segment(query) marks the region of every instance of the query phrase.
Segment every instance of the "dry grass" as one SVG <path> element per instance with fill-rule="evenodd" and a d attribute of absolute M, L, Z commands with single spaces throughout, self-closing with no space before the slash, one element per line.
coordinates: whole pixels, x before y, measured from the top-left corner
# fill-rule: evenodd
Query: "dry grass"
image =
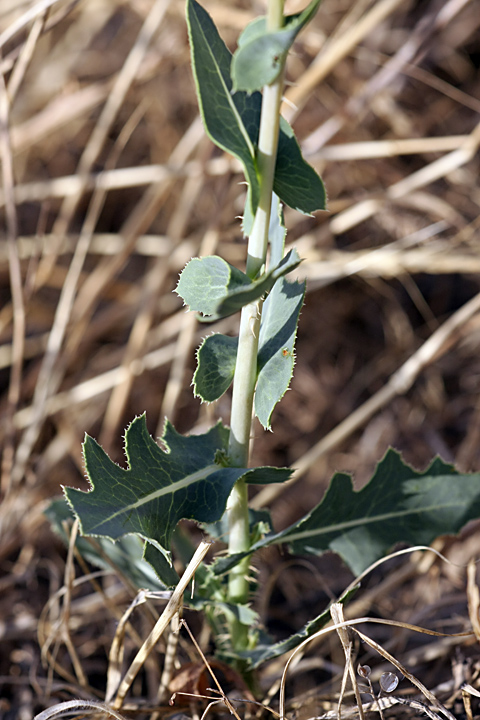
<path fill-rule="evenodd" d="M 0 202 L 5 228 L 0 245 L 0 354 L 2 466 L 0 520 L 0 717 L 26 720 L 56 700 L 105 699 L 107 658 L 117 623 L 135 593 L 113 575 L 97 577 L 64 552 L 43 518 L 44 503 L 59 492 L 60 484 L 84 486 L 80 443 L 88 431 L 118 460 L 123 462 L 121 434 L 128 421 L 146 409 L 150 431 L 159 435 L 166 414 L 181 432 L 199 428 L 219 416 L 228 417 L 228 398 L 211 409 L 193 400 L 190 387 L 194 350 L 206 328 L 199 328 L 172 292 L 179 272 L 192 255 L 218 253 L 234 264 L 243 263 L 245 250 L 238 219 L 245 194 L 237 164 L 211 147 L 199 121 L 190 70 L 183 5 L 181 0 L 3 0 L 0 4 L 0 151 L 3 179 Z M 274 434 L 256 433 L 254 461 L 298 467 L 291 485 L 259 492 L 255 505 L 270 504 L 278 528 L 288 524 L 318 501 L 333 470 L 352 470 L 361 485 L 389 444 L 403 450 L 407 460 L 422 467 L 436 452 L 466 470 L 480 470 L 480 304 L 479 283 L 480 5 L 479 0 L 324 0 L 316 19 L 296 45 L 288 66 L 289 86 L 283 112 L 293 121 L 307 157 L 323 175 L 329 194 L 329 211 L 309 218 L 287 211 L 288 239 L 306 260 L 298 272 L 310 281 L 301 321 L 295 380 L 274 418 Z M 465 565 L 478 551 L 478 527 L 460 539 L 439 545 L 460 568 L 417 557 L 373 578 L 350 611 L 357 616 L 368 612 L 451 632 L 469 629 Z M 258 560 L 264 591 L 257 604 L 270 631 L 295 631 L 348 583 L 333 557 L 292 567 L 272 550 Z M 463 680 L 475 685 L 480 669 L 478 648 L 474 641 L 435 639 L 419 646 L 400 632 L 382 628 L 377 637 L 457 714 Z M 333 643 L 298 663 L 290 685 L 290 706 L 301 719 L 326 711 L 341 658 Z M 239 31 L 263 5 L 242 0 L 204 1 L 231 47 Z M 133 687 L 126 709 L 139 717 L 154 717 L 162 649 Z M 147 604 L 127 627 L 125 644 L 130 658 L 150 632 L 157 610 Z M 258 678 L 265 697 L 282 670 L 276 662 Z M 182 646 L 182 656 L 197 659 L 190 646 Z M 383 669 L 379 658 L 370 662 L 378 675 Z M 470 579 L 469 600 L 474 603 L 475 581 Z M 289 12 L 304 4 L 291 0 Z M 233 330 L 235 318 L 221 324 Z M 472 695 L 473 715 L 480 701 Z"/>

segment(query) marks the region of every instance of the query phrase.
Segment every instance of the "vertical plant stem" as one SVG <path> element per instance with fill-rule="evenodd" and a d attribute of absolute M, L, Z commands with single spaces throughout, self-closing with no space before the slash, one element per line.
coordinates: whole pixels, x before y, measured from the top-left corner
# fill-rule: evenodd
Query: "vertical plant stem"
<path fill-rule="evenodd" d="M 249 304 L 242 309 L 239 334 L 239 341 L 233 387 L 229 456 L 233 467 L 248 467 L 254 395 L 257 376 L 257 357 L 262 301 Z M 264 88 L 260 124 L 257 161 L 260 179 L 260 199 L 249 241 L 246 272 L 252 279 L 260 273 L 266 261 L 271 204 L 279 132 L 280 106 L 283 90 L 283 71 L 275 83 Z M 247 488 L 244 481 L 240 480 L 233 489 L 228 503 L 229 523 L 229 553 L 233 554 L 250 550 Z M 239 603 L 247 603 L 249 591 L 248 574 L 249 560 L 248 556 L 232 570 L 229 579 L 229 601 Z M 270 31 L 282 28 L 284 0 L 269 0 L 267 26 Z M 233 620 L 230 629 L 232 643 L 237 650 L 247 645 L 247 627 Z"/>

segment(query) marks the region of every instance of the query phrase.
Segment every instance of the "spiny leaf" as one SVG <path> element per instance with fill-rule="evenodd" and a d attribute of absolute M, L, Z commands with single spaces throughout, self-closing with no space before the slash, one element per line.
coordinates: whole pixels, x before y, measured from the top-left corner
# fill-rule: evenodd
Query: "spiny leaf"
<path fill-rule="evenodd" d="M 215 462 L 216 453 L 227 448 L 229 431 L 219 423 L 203 435 L 182 437 L 167 420 L 162 440 L 167 450 L 162 450 L 148 433 L 144 414 L 132 422 L 125 434 L 125 449 L 129 465 L 128 469 L 123 469 L 111 461 L 99 444 L 87 435 L 84 445 L 84 456 L 87 473 L 92 489 L 88 492 L 65 487 L 65 496 L 79 518 L 82 534 L 104 536 L 114 540 L 130 533 L 138 534 L 164 554 L 168 562 L 172 532 L 181 518 L 188 518 L 203 522 L 214 522 L 223 514 L 228 496 L 234 483 L 246 470 L 220 467 Z"/>
<path fill-rule="evenodd" d="M 202 258 L 195 258 L 189 262 L 182 272 L 176 290 L 190 309 L 201 312 L 207 321 L 214 321 L 239 311 L 242 307 L 259 299 L 268 292 L 279 278 L 296 268 L 302 262 L 294 248 L 281 261 L 276 267 L 260 276 L 257 280 L 252 281 L 245 275 L 221 258 L 214 256 Z"/>
<path fill-rule="evenodd" d="M 255 669 L 265 662 L 291 651 L 299 645 L 306 639 L 312 636 L 326 625 L 330 619 L 330 611 L 328 608 L 319 615 L 310 621 L 298 632 L 281 641 L 277 642 L 272 641 L 267 635 L 261 634 L 258 642 L 253 650 L 243 651 L 238 654 L 246 662 L 249 669 Z M 342 598 L 341 602 L 345 602 L 348 598 Z"/>
<path fill-rule="evenodd" d="M 230 386 L 233 380 L 235 369 L 238 344 L 238 338 L 226 336 L 221 334 L 214 334 L 204 339 L 197 353 L 197 368 L 193 376 L 194 392 L 196 397 L 200 397 L 205 402 L 213 402 L 222 396 Z"/>
<path fill-rule="evenodd" d="M 354 491 L 351 476 L 341 473 L 335 474 L 321 503 L 302 519 L 285 530 L 269 536 L 252 546 L 251 552 L 271 544 L 288 543 L 294 553 L 321 554 L 329 549 L 337 552 L 356 575 L 385 555 L 394 544 L 400 543 L 429 545 L 437 536 L 457 534 L 467 522 L 480 517 L 480 474 L 461 474 L 438 458 L 422 473 L 404 463 L 399 453 L 391 448 L 379 464 L 371 480 L 359 491 Z M 217 561 L 215 571 L 220 575 L 241 560 L 241 554 Z"/>
<path fill-rule="evenodd" d="M 306 287 L 306 283 L 290 282 L 282 277 L 274 286 L 264 304 L 259 340 L 258 365 L 259 372 L 255 395 L 255 413 L 265 429 L 270 429 L 271 416 L 274 408 L 286 392 L 293 374 L 294 360 L 294 350 L 299 316 L 303 301 Z"/>
<path fill-rule="evenodd" d="M 161 572 L 160 579 L 168 585 L 175 581 L 171 571 L 170 545 L 173 531 L 180 519 L 185 518 L 204 523 L 216 522 L 223 514 L 229 494 L 235 482 L 242 476 L 250 483 L 279 482 L 288 479 L 291 473 L 288 469 L 270 468 L 232 468 L 216 462 L 218 456 L 226 456 L 229 432 L 220 422 L 203 435 L 182 437 L 167 420 L 162 438 L 166 450 L 161 449 L 148 433 L 144 414 L 132 422 L 125 434 L 125 448 L 129 467 L 125 470 L 113 462 L 95 440 L 87 436 L 84 445 L 84 460 L 92 490 L 85 492 L 72 488 L 64 488 L 66 498 L 79 519 L 83 535 L 104 536 L 114 541 L 127 534 L 137 534 L 153 546 L 164 558 L 157 558 L 152 550 L 147 555 L 155 569 Z"/>
<path fill-rule="evenodd" d="M 289 50 L 301 29 L 312 19 L 320 4 L 321 0 L 313 0 L 303 12 L 285 17 L 285 26 L 280 31 L 268 32 L 265 17 L 257 18 L 246 26 L 238 41 L 238 48 L 233 57 L 232 68 L 232 76 L 234 91 L 243 90 L 250 93 L 274 82 L 278 77 L 283 67 Z"/>

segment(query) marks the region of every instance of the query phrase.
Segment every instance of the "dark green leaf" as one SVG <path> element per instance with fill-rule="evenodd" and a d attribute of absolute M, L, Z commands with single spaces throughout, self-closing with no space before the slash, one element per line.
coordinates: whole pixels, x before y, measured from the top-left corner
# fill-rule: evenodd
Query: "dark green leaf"
<path fill-rule="evenodd" d="M 311 553 L 319 555 L 328 550 L 336 551 L 356 575 L 384 556 L 395 543 L 420 544 L 427 545 L 440 535 L 452 535 L 458 533 L 468 521 L 480 518 L 480 474 L 460 474 L 437 457 L 424 472 L 418 472 L 403 462 L 399 454 L 391 448 L 379 464 L 373 477 L 360 491 L 354 491 L 350 475 L 338 473 L 334 476 L 321 503 L 302 519 L 282 532 L 266 537 L 251 548 L 251 552 L 271 544 L 288 543 L 294 553 Z M 215 566 L 215 572 L 221 575 L 248 553 L 220 559 Z"/>
<path fill-rule="evenodd" d="M 253 650 L 244 651 L 238 654 L 247 662 L 249 669 L 255 669 L 265 662 L 280 656 L 296 648 L 306 639 L 313 636 L 317 632 L 323 628 L 329 622 L 331 617 L 329 607 L 319 615 L 310 621 L 298 632 L 292 635 L 286 639 L 278 642 L 274 642 L 265 634 L 260 635 L 259 641 Z M 340 598 L 339 602 L 346 603 L 358 589 L 358 585 L 347 594 Z"/>
<path fill-rule="evenodd" d="M 319 630 L 323 628 L 330 620 L 330 612 L 328 608 L 318 616 L 306 624 L 299 632 L 292 635 L 286 639 L 278 642 L 274 642 L 265 634 L 261 634 L 256 647 L 252 650 L 240 652 L 238 655 L 247 662 L 249 669 L 255 669 L 267 661 L 280 656 L 296 648 L 299 644 Z"/>
<path fill-rule="evenodd" d="M 156 546 L 149 542 L 145 542 L 144 553 L 144 558 L 154 570 L 158 578 L 164 583 L 166 587 L 173 588 L 179 583 L 179 577 L 173 566 L 169 560 Z"/>
<path fill-rule="evenodd" d="M 128 578 L 136 588 L 142 588 L 147 587 L 152 590 L 164 590 L 169 584 L 164 582 L 161 576 L 155 574 L 150 566 L 144 561 L 144 543 L 137 537 L 130 535 L 119 539 L 115 544 L 109 540 L 99 537 L 93 543 L 87 539 L 80 536 L 76 540 L 76 546 L 82 557 L 93 565 L 113 572 L 116 567 L 120 574 Z M 52 500 L 44 512 L 56 532 L 60 535 L 67 547 L 69 543 L 69 537 L 65 532 L 63 521 L 73 519 L 71 510 L 63 498 Z M 174 571 L 169 567 L 169 578 Z"/>
<path fill-rule="evenodd" d="M 216 313 L 211 319 L 218 319 L 229 315 L 239 310 L 246 305 L 259 299 L 265 295 L 274 285 L 277 280 L 292 271 L 302 262 L 294 248 L 285 256 L 277 266 L 262 275 L 256 280 L 252 281 L 249 286 L 242 286 L 228 293 L 222 301 L 218 305 Z"/>
<path fill-rule="evenodd" d="M 240 160 L 243 165 L 249 188 L 253 214 L 258 204 L 259 186 L 255 160 L 255 147 L 258 136 L 261 98 L 259 94 L 248 96 L 244 93 L 232 93 L 232 83 L 230 75 L 231 54 L 221 38 L 209 14 L 194 0 L 187 0 L 187 17 L 193 70 L 201 114 L 208 134 L 214 143 Z"/>
<path fill-rule="evenodd" d="M 274 182 L 274 191 L 286 205 L 304 214 L 310 214 L 318 210 L 326 210 L 326 193 L 324 185 L 320 177 L 312 167 L 304 160 L 293 130 L 286 120 L 282 117 L 280 121 L 280 131 Z"/>
<path fill-rule="evenodd" d="M 213 402 L 222 396 L 232 383 L 235 370 L 238 342 L 238 338 L 215 334 L 204 339 L 197 353 L 197 368 L 193 376 L 194 394 L 205 402 Z"/>
<path fill-rule="evenodd" d="M 66 498 L 79 518 L 82 534 L 104 536 L 114 540 L 131 533 L 137 534 L 157 548 L 170 564 L 170 543 L 172 532 L 180 519 L 187 518 L 202 522 L 215 522 L 223 514 L 230 491 L 237 479 L 245 474 L 245 469 L 221 467 L 214 462 L 218 451 L 226 452 L 228 441 L 228 430 L 219 423 L 203 435 L 185 437 L 177 433 L 167 420 L 162 440 L 166 450 L 162 450 L 149 435 L 146 426 L 145 415 L 133 420 L 125 435 L 125 449 L 129 465 L 128 469 L 123 469 L 111 461 L 99 444 L 87 435 L 84 445 L 85 465 L 92 489 L 88 492 L 65 487 Z"/>
<path fill-rule="evenodd" d="M 294 470 L 287 468 L 283 468 L 267 466 L 261 466 L 244 471 L 243 477 L 246 483 L 251 484 L 264 484 L 279 483 L 286 482 L 291 476 Z"/>
<path fill-rule="evenodd" d="M 255 157 L 258 139 L 262 98 L 260 93 L 233 92 L 230 71 L 232 56 L 220 37 L 214 24 L 207 12 L 194 0 L 187 0 L 187 17 L 192 57 L 192 62 L 200 108 L 207 132 L 216 144 L 242 161 L 248 186 L 247 199 L 243 228 L 246 235 L 250 234 L 254 215 L 258 204 L 259 188 Z M 317 173 L 304 161 L 292 129 L 285 120 L 281 119 L 280 133 L 274 184 L 274 190 L 284 203 L 306 214 L 325 208 L 325 189 Z"/>

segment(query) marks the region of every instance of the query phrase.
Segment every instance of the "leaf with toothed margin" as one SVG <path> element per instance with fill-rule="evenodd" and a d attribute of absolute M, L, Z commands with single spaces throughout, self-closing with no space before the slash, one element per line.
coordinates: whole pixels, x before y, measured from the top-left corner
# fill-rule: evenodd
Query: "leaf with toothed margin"
<path fill-rule="evenodd" d="M 299 317 L 304 298 L 306 286 L 305 282 L 290 282 L 282 277 L 275 285 L 264 303 L 259 340 L 258 365 L 258 379 L 255 394 L 255 414 L 265 429 L 271 429 L 271 416 L 276 405 L 284 395 L 288 388 L 292 377 L 295 359 L 294 351 Z"/>
<path fill-rule="evenodd" d="M 199 319 L 207 321 L 214 321 L 230 315 L 238 311 L 243 307 L 260 299 L 271 289 L 277 280 L 296 268 L 302 262 L 294 248 L 274 268 L 263 274 L 257 279 L 252 281 L 243 273 L 218 256 L 212 256 L 191 259 L 182 272 L 176 290 L 190 309 L 201 313 L 204 317 Z"/>
<path fill-rule="evenodd" d="M 189 519 L 204 523 L 216 522 L 224 513 L 228 497 L 233 486 L 241 476 L 248 482 L 257 483 L 281 482 L 290 476 L 290 470 L 275 468 L 235 468 L 226 466 L 224 460 L 227 454 L 229 430 L 219 423 L 203 435 L 181 436 L 167 420 L 161 440 L 165 449 L 161 448 L 149 435 L 144 414 L 132 422 L 125 434 L 125 449 L 129 466 L 125 470 L 112 461 L 96 441 L 87 435 L 83 447 L 86 470 L 92 489 L 87 492 L 68 487 L 64 489 L 67 500 L 79 519 L 82 534 L 106 537 L 114 541 L 127 534 L 137 534 L 153 547 L 147 554 L 147 559 L 153 559 L 152 565 L 164 583 L 170 586 L 176 580 L 171 572 L 171 538 L 174 528 L 181 519 Z"/>
<path fill-rule="evenodd" d="M 235 369 L 238 344 L 238 338 L 226 336 L 218 333 L 207 337 L 203 341 L 197 352 L 197 367 L 193 377 L 194 393 L 196 397 L 200 397 L 203 402 L 212 402 L 218 399 L 227 391 L 233 380 Z"/>
<path fill-rule="evenodd" d="M 273 544 L 286 543 L 295 553 L 320 555 L 329 550 L 337 552 L 356 575 L 385 555 L 395 543 L 406 543 L 412 545 L 428 545 L 439 536 L 457 534 L 468 521 L 480 518 L 480 474 L 461 474 L 437 457 L 426 470 L 418 472 L 406 463 L 397 451 L 390 449 L 378 464 L 372 479 L 359 491 L 354 490 L 351 476 L 344 473 L 335 473 L 322 501 L 309 513 L 285 530 L 267 536 L 251 547 L 250 553 L 234 555 L 219 559 L 215 565 L 215 572 L 220 575 L 228 571 L 246 555 Z"/>

